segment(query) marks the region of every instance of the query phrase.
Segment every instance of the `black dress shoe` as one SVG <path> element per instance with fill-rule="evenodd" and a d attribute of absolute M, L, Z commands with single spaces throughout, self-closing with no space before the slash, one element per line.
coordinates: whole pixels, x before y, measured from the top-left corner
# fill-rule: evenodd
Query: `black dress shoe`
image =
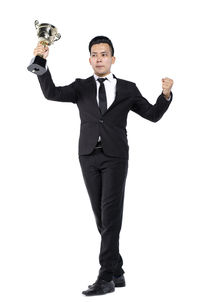
<path fill-rule="evenodd" d="M 88 290 L 82 292 L 82 294 L 86 295 L 87 296 L 103 295 L 109 293 L 114 292 L 115 290 L 115 285 L 113 281 L 114 280 L 109 281 L 101 280 L 102 279 L 97 279 L 97 280 L 94 284 L 90 286 Z"/>
<path fill-rule="evenodd" d="M 125 287 L 126 285 L 124 275 L 122 275 L 118 277 L 114 277 L 113 275 L 113 281 L 115 285 L 115 287 Z M 95 283 L 93 285 L 89 285 L 88 288 L 89 288 L 93 287 Z"/>
<path fill-rule="evenodd" d="M 116 287 L 125 287 L 126 285 L 124 275 L 122 275 L 118 277 L 114 277 L 113 275 L 113 279 L 115 286 Z"/>

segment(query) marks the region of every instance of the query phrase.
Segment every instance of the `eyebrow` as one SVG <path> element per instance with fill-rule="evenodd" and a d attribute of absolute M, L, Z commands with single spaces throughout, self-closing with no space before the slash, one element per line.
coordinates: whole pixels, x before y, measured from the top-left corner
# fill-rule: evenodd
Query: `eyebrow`
<path fill-rule="evenodd" d="M 102 53 L 108 53 L 108 51 L 101 51 L 103 52 L 99 52 Z M 96 54 L 97 52 L 92 51 L 91 53 Z"/>

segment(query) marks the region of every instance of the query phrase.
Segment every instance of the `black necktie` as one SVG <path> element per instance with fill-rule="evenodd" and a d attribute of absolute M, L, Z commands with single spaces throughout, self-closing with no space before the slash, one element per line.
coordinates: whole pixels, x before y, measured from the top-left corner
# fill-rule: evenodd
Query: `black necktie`
<path fill-rule="evenodd" d="M 106 78 L 99 78 L 97 79 L 100 83 L 99 92 L 99 107 L 102 114 L 104 114 L 107 109 L 107 101 L 105 87 L 103 82 L 108 79 Z"/>

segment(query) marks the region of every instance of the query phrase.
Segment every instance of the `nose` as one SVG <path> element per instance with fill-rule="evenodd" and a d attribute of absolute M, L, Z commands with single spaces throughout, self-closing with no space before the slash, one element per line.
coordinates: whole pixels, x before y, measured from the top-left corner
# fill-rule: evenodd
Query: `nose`
<path fill-rule="evenodd" d="M 97 62 L 101 61 L 101 56 L 97 56 Z"/>

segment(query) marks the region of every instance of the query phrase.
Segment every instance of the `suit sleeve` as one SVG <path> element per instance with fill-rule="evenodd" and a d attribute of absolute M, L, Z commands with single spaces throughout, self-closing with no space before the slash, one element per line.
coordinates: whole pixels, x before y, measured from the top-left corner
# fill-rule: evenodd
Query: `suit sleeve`
<path fill-rule="evenodd" d="M 148 102 L 148 100 L 143 97 L 136 85 L 135 85 L 133 93 L 133 104 L 131 110 L 144 118 L 153 122 L 155 122 L 159 121 L 166 111 L 171 103 L 173 96 L 172 91 L 170 100 L 166 100 L 162 92 L 157 99 L 156 103 L 153 106 L 152 104 Z"/>
<path fill-rule="evenodd" d="M 64 102 L 68 102 L 77 103 L 77 80 L 76 80 L 70 84 L 65 86 L 58 86 L 56 87 L 53 81 L 48 67 L 47 70 L 43 75 L 37 76 L 43 93 L 46 99 L 50 100 Z"/>

